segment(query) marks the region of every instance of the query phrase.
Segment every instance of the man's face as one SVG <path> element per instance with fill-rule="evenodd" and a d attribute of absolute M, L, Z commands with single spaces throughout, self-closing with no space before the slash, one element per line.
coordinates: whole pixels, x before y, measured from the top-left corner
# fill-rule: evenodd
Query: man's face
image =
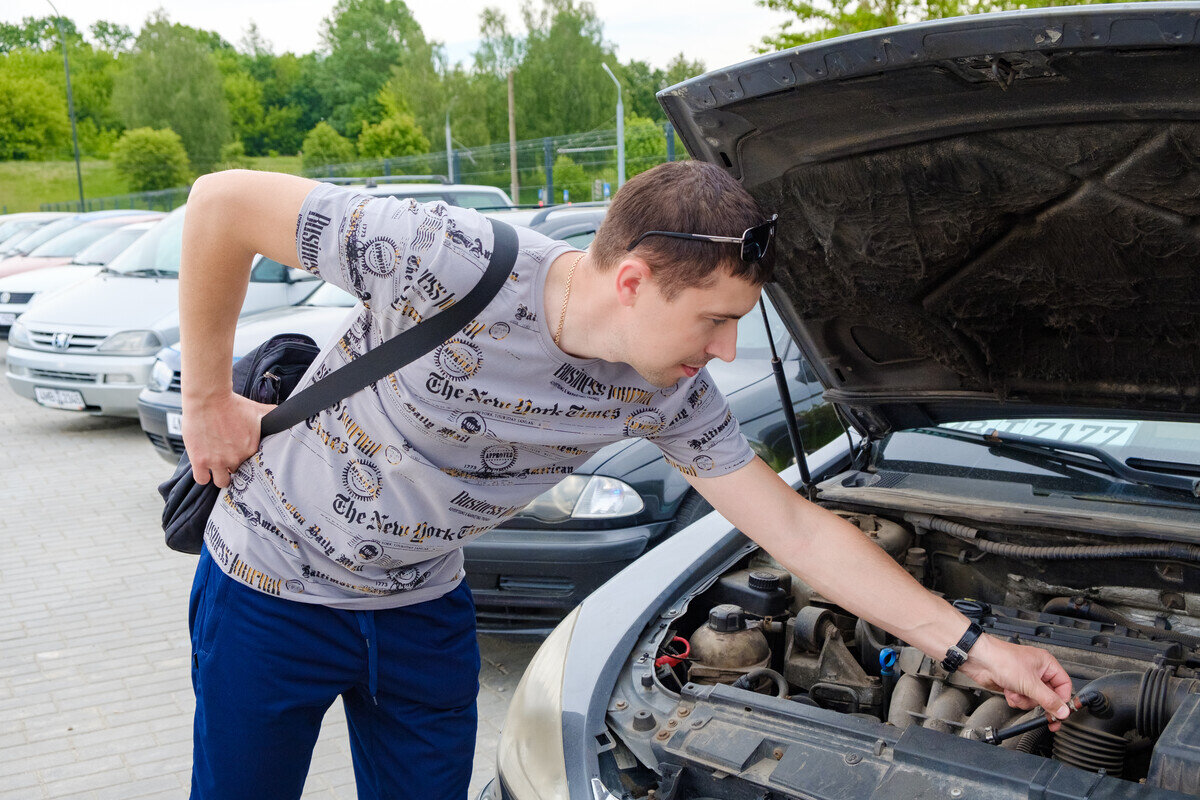
<path fill-rule="evenodd" d="M 625 360 L 651 384 L 661 388 L 672 386 L 682 378 L 691 378 L 714 357 L 731 362 L 736 355 L 737 320 L 755 309 L 762 287 L 722 272 L 713 284 L 704 288 L 686 288 L 667 301 L 652 278 L 643 286 L 633 309 L 633 321 L 627 333 Z"/>

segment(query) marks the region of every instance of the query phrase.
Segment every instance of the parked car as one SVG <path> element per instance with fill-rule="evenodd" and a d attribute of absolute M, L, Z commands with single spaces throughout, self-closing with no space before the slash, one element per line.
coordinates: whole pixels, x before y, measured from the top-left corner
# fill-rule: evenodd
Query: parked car
<path fill-rule="evenodd" d="M 178 274 L 185 206 L 166 217 L 95 276 L 55 294 L 22 314 L 9 330 L 6 379 L 17 394 L 47 407 L 105 415 L 137 417 L 137 396 L 146 383 L 156 355 L 163 346 L 178 341 Z M 315 277 L 258 255 L 254 262 L 242 314 L 296 303 L 312 292 Z"/>
<path fill-rule="evenodd" d="M 383 176 L 369 179 L 346 179 L 339 181 L 360 192 L 377 196 L 394 196 L 414 199 L 423 203 L 441 201 L 451 205 L 483 211 L 490 211 L 514 208 L 514 204 L 510 197 L 501 189 L 489 185 L 422 183 L 407 183 L 397 179 Z"/>
<path fill-rule="evenodd" d="M 271 309 L 247 316 L 238 323 L 233 348 L 234 361 L 276 334 L 285 333 L 304 333 L 321 345 L 334 335 L 339 324 L 345 320 L 349 309 L 355 306 L 357 299 L 335 285 L 322 282 L 309 296 L 295 306 Z M 137 407 L 141 427 L 159 455 L 171 463 L 177 463 L 184 450 L 182 436 L 181 353 L 177 342 L 159 351 L 145 387 L 138 396 Z"/>
<path fill-rule="evenodd" d="M 63 233 L 87 222 L 111 217 L 144 214 L 159 214 L 155 212 L 128 209 L 85 212 L 73 214 L 67 213 L 49 221 L 21 236 L 14 236 L 0 246 L 0 269 L 2 269 L 7 261 L 15 257 L 25 256 L 38 246 Z"/>
<path fill-rule="evenodd" d="M 1082 706 L 1053 734 L 1028 713 L 821 596 L 717 514 L 708 515 L 634 563 L 569 613 L 533 657 L 511 702 L 498 747 L 498 778 L 483 794 L 489 798 L 990 798 L 1179 798 L 1200 796 L 1200 396 L 1196 180 L 1200 135 L 1200 4 L 1184 2 L 1067 7 L 932 21 L 824 41 L 763 57 L 673 86 L 658 96 L 692 156 L 729 168 L 778 220 L 778 284 L 769 289 L 790 332 L 853 433 L 808 456 L 812 482 L 803 487 L 797 466 L 782 473 L 794 487 L 847 519 L 930 590 L 948 599 L 989 634 L 1049 650 L 1070 674 Z M 1031 732 L 1005 740 L 1008 726 L 1027 722 Z"/>
<path fill-rule="evenodd" d="M 23 255 L 14 254 L 0 263 L 0 278 L 37 270 L 68 264 L 82 251 L 124 226 L 141 221 L 156 221 L 165 217 L 163 213 L 138 212 L 122 215 L 108 216 L 83 222 L 62 232 L 31 249 Z"/>
<path fill-rule="evenodd" d="M 18 212 L 0 216 L 0 257 L 4 255 L 4 250 L 11 246 L 22 237 L 52 221 L 69 215 L 69 212 Z"/>
<path fill-rule="evenodd" d="M 38 269 L 0 278 L 0 335 L 7 336 L 10 327 L 17 317 L 26 311 L 35 300 L 47 298 L 53 292 L 91 277 L 158 222 L 154 221 L 126 224 L 83 249 L 66 265 Z"/>

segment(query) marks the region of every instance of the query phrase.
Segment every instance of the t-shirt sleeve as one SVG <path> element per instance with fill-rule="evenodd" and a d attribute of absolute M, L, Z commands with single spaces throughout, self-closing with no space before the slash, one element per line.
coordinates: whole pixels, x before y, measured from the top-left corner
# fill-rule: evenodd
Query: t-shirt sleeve
<path fill-rule="evenodd" d="M 322 184 L 311 190 L 303 203 L 297 223 L 296 242 L 301 268 L 353 294 L 365 307 L 379 316 L 391 318 L 402 328 L 420 321 L 423 317 L 449 307 L 478 282 L 491 257 L 491 228 L 477 212 L 436 202 L 423 204 L 411 199 L 365 195 L 346 188 Z"/>
<path fill-rule="evenodd" d="M 667 462 L 685 475 L 695 477 L 716 477 L 733 472 L 750 462 L 754 457 L 754 453 L 741 431 L 737 420 L 732 414 L 727 401 L 713 385 L 706 371 L 702 371 L 699 378 L 692 383 L 687 397 L 688 407 L 679 422 L 671 425 L 662 433 L 649 438 L 662 450 Z"/>

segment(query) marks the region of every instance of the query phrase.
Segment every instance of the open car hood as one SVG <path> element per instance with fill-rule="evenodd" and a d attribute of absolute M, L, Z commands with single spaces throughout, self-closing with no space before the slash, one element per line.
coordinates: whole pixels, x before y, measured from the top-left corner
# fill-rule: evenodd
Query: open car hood
<path fill-rule="evenodd" d="M 660 101 L 693 157 L 727 167 L 770 212 L 779 212 L 775 293 L 781 313 L 834 400 L 866 435 L 954 420 L 1039 416 L 1077 416 L 1196 419 L 1200 407 L 1200 3 L 1176 2 L 1060 8 L 919 23 L 803 46 L 707 74 L 662 91 Z"/>

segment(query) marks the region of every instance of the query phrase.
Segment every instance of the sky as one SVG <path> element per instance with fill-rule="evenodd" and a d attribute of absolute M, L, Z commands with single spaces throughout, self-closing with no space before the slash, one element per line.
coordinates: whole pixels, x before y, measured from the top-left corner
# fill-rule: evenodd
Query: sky
<path fill-rule="evenodd" d="M 708 70 L 731 65 L 755 56 L 753 48 L 763 35 L 776 32 L 786 15 L 757 6 L 753 0 L 701 0 L 658 2 L 639 0 L 591 0 L 604 25 L 604 37 L 615 46 L 619 61 L 642 60 L 662 68 L 680 51 L 691 61 L 701 60 Z M 253 20 L 276 53 L 288 51 L 301 54 L 318 49 L 322 20 L 330 14 L 336 0 L 109 0 L 52 0 L 55 7 L 84 31 L 99 18 L 127 25 L 136 33 L 150 13 L 161 6 L 172 21 L 216 32 L 236 46 Z M 451 61 L 470 63 L 470 55 L 478 44 L 480 11 L 487 6 L 497 6 L 507 15 L 512 29 L 520 29 L 520 0 L 407 0 L 407 4 L 429 38 L 443 43 Z M 27 16 L 52 15 L 49 0 L 4 0 L 0 5 L 0 20 L 13 23 Z"/>

